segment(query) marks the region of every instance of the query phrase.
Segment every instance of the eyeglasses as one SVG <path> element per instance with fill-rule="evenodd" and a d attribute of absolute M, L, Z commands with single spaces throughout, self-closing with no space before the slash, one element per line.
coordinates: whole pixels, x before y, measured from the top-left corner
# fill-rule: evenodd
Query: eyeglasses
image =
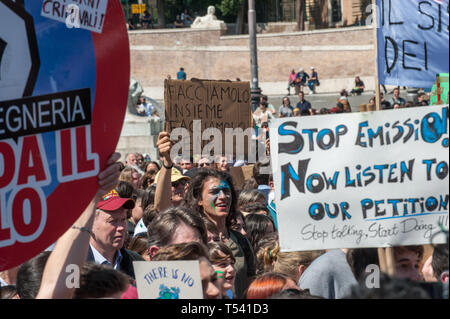
<path fill-rule="evenodd" d="M 199 164 L 199 167 L 209 167 L 210 165 L 210 163 L 203 163 Z"/>
<path fill-rule="evenodd" d="M 187 181 L 183 180 L 181 180 L 179 181 L 172 182 L 172 187 L 177 188 L 181 185 L 182 186 L 184 187 L 185 185 L 186 187 Z"/>

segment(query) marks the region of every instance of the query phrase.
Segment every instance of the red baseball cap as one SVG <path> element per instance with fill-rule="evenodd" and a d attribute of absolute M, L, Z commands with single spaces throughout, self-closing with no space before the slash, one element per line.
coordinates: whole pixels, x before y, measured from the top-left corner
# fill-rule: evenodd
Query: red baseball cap
<path fill-rule="evenodd" d="M 123 208 L 128 209 L 132 209 L 135 207 L 135 203 L 133 199 L 129 198 L 121 198 L 115 189 L 114 189 L 104 196 L 103 197 L 97 204 L 97 209 L 99 209 L 105 211 L 115 211 L 123 207 Z"/>

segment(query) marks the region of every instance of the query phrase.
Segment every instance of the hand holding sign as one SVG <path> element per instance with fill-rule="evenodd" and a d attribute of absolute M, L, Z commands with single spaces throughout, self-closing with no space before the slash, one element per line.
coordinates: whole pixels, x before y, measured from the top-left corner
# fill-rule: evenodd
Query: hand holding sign
<path fill-rule="evenodd" d="M 118 182 L 118 178 L 120 175 L 120 171 L 119 166 L 117 162 L 122 155 L 119 153 L 113 153 L 109 159 L 107 163 L 107 168 L 98 175 L 98 182 L 99 188 L 96 196 L 99 197 L 103 196 L 116 187 Z"/>

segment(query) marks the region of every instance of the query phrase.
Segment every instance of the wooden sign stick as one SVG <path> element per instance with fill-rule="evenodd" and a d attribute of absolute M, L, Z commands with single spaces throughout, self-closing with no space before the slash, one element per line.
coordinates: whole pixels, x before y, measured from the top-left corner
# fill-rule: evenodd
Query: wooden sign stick
<path fill-rule="evenodd" d="M 377 12 L 376 0 L 372 0 L 372 9 L 373 27 L 374 41 L 375 63 L 375 81 L 376 103 L 376 109 L 377 111 L 381 110 L 381 105 L 380 90 L 378 76 L 378 46 L 377 29 L 378 25 L 377 23 L 378 19 Z M 392 247 L 387 248 L 378 248 L 378 253 L 381 271 L 388 274 L 390 276 L 395 276 L 395 270 L 394 251 Z"/>
<path fill-rule="evenodd" d="M 382 272 L 387 274 L 392 277 L 395 276 L 395 265 L 394 252 L 394 248 L 392 247 L 389 247 L 385 248 L 378 248 L 378 253 L 380 269 Z"/>
<path fill-rule="evenodd" d="M 395 265 L 394 252 L 394 248 L 392 247 L 387 247 L 389 248 L 385 248 L 386 263 L 387 269 L 387 274 L 392 277 L 395 276 Z"/>
<path fill-rule="evenodd" d="M 384 248 L 378 248 L 378 254 L 380 269 L 382 272 L 387 273 L 387 270 L 385 250 Z"/>
<path fill-rule="evenodd" d="M 376 0 L 372 0 L 372 17 L 373 21 L 372 23 L 373 27 L 374 39 L 374 44 L 375 66 L 375 90 L 376 94 L 375 98 L 376 102 L 376 109 L 377 111 L 381 110 L 381 106 L 380 91 L 378 76 L 378 51 L 377 24 L 377 18 L 378 20 L 377 13 Z"/>

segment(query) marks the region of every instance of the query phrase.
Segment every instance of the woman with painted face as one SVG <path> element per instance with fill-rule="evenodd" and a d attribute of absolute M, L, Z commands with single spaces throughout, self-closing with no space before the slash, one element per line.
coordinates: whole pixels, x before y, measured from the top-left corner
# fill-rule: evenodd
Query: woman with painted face
<path fill-rule="evenodd" d="M 245 297 L 245 291 L 256 272 L 256 267 L 254 253 L 250 243 L 243 235 L 231 229 L 236 215 L 237 196 L 233 184 L 231 175 L 225 172 L 221 172 L 211 169 L 201 169 L 191 181 L 186 197 L 184 205 L 195 210 L 202 216 L 213 222 L 216 226 L 219 233 L 218 236 L 231 250 L 236 260 L 235 268 L 236 272 L 235 289 L 233 294 L 236 298 L 240 299 Z"/>

